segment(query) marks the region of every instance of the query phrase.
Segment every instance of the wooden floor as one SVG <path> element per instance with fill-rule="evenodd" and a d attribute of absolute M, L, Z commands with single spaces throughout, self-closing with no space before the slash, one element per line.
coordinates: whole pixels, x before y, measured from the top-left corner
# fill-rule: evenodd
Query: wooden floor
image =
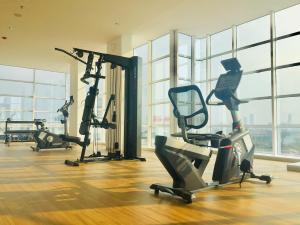
<path fill-rule="evenodd" d="M 300 224 L 300 173 L 286 171 L 286 163 L 273 162 L 260 160 L 255 161 L 256 171 L 270 173 L 276 178 L 271 185 L 259 184 L 252 182 L 244 183 L 241 189 L 236 184 L 199 193 L 193 204 L 187 205 L 175 197 L 165 194 L 155 197 L 149 188 L 150 184 L 157 182 L 167 183 L 171 181 L 169 177 L 153 152 L 143 151 L 148 162 L 124 161 L 83 165 L 79 167 L 68 167 L 63 164 L 65 158 L 73 159 L 79 155 L 79 151 L 56 151 L 32 152 L 27 144 L 13 143 L 10 147 L 0 144 L 0 225 L 13 224 L 23 225 L 30 224 L 68 224 L 72 225 L 89 224 L 105 225 L 110 224 L 137 224 L 150 225 L 161 224 L 165 225 L 228 224 L 289 224 Z"/>

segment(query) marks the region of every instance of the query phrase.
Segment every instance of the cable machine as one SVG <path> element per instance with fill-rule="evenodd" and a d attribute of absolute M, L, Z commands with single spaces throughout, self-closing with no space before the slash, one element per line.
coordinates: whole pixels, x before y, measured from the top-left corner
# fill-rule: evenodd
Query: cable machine
<path fill-rule="evenodd" d="M 94 82 L 87 93 L 82 119 L 79 130 L 79 134 L 84 136 L 83 142 L 79 137 L 64 135 L 60 135 L 64 140 L 78 144 L 82 147 L 81 155 L 80 158 L 74 161 L 69 160 L 65 160 L 65 164 L 75 166 L 85 162 L 119 159 L 128 159 L 126 160 L 138 159 L 145 162 L 145 159 L 141 157 L 141 102 L 141 89 L 139 89 L 141 80 L 141 59 L 135 56 L 130 58 L 86 50 L 77 48 L 73 48 L 73 52 L 70 53 L 62 49 L 56 48 L 54 49 L 64 53 L 86 65 L 85 73 L 81 79 L 83 83 L 89 84 L 87 80 L 93 80 Z M 90 127 L 98 127 L 106 129 L 116 129 L 116 126 L 120 126 L 122 124 L 116 124 L 116 114 L 113 110 L 111 122 L 109 122 L 107 118 L 110 108 L 114 105 L 115 97 L 114 93 L 111 95 L 106 108 L 102 121 L 98 121 L 94 113 L 95 101 L 99 91 L 98 86 L 100 79 L 105 79 L 105 76 L 101 76 L 102 63 L 110 63 L 112 68 L 119 67 L 125 71 L 124 94 L 124 117 L 123 146 L 120 146 L 118 142 L 114 144 L 116 151 L 112 151 L 106 156 L 102 156 L 101 154 L 86 156 L 86 150 L 90 143 Z M 123 147 L 123 153 L 121 156 L 119 148 Z M 87 55 L 87 61 L 83 60 L 84 55 Z M 95 69 L 95 73 L 93 75 L 91 71 Z"/>

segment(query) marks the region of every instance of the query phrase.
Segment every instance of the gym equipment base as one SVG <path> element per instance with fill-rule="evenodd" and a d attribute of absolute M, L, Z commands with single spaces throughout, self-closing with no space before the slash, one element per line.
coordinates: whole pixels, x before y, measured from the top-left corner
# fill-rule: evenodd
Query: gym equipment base
<path fill-rule="evenodd" d="M 70 146 L 62 147 L 57 147 L 45 148 L 39 148 L 35 146 L 30 146 L 30 148 L 34 151 L 38 152 L 42 149 L 42 150 L 45 149 L 51 149 L 58 150 L 62 149 L 67 150 L 72 150 L 72 146 L 68 145 Z"/>
<path fill-rule="evenodd" d="M 146 159 L 142 157 L 130 158 L 124 158 L 123 155 L 118 155 L 120 154 L 114 155 L 101 155 L 93 154 L 87 157 L 86 157 L 82 160 L 76 159 L 78 160 L 65 160 L 65 165 L 72 166 L 78 166 L 83 163 L 98 162 L 105 162 L 114 161 L 129 160 L 133 160 L 146 161 Z"/>
<path fill-rule="evenodd" d="M 182 188 L 175 188 L 157 183 L 150 186 L 150 189 L 154 190 L 154 195 L 159 195 L 160 190 L 162 192 L 171 194 L 172 196 L 176 196 L 180 197 L 188 204 L 192 203 L 192 199 L 197 197 L 193 194 L 203 191 L 208 190 L 214 188 L 222 187 L 229 184 L 235 184 L 240 183 L 240 187 L 241 189 L 241 184 L 240 182 L 242 177 L 241 175 L 241 177 L 233 180 L 224 184 L 220 184 L 219 182 L 215 182 L 207 183 L 207 186 L 196 190 L 193 190 L 189 191 Z M 256 178 L 258 177 L 253 174 L 246 174 L 244 178 L 242 178 L 248 181 L 250 181 L 248 179 L 252 178 Z M 267 185 L 271 182 L 271 178 L 270 180 L 262 180 L 265 181 Z"/>

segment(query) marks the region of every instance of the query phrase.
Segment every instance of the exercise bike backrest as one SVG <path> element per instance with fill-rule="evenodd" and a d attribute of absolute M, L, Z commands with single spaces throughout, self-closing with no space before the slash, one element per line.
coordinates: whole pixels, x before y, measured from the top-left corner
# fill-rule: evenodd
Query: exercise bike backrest
<path fill-rule="evenodd" d="M 187 85 L 189 86 L 176 87 L 169 89 L 168 95 L 173 106 L 173 111 L 174 115 L 177 119 L 179 128 L 186 130 L 193 128 L 194 129 L 199 129 L 203 127 L 207 124 L 208 120 L 208 113 L 205 101 L 199 88 L 195 85 Z"/>
<path fill-rule="evenodd" d="M 218 79 L 215 89 L 212 90 L 209 94 L 206 99 L 206 104 L 209 105 L 224 105 L 231 111 L 237 111 L 238 109 L 238 105 L 242 103 L 247 103 L 247 101 L 242 101 L 238 99 L 236 95 L 236 91 L 239 85 L 243 71 L 241 70 L 241 66 L 237 59 L 235 58 L 231 58 L 221 61 L 221 62 L 226 72 L 225 74 L 221 74 L 219 78 Z M 221 100 L 221 102 L 211 102 L 211 99 L 214 94 L 217 99 Z"/>

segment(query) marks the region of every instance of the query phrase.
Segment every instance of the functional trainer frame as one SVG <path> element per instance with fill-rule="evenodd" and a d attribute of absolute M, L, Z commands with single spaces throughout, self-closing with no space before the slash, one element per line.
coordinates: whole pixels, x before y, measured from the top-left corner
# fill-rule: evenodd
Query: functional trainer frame
<path fill-rule="evenodd" d="M 125 74 L 124 119 L 124 142 L 123 140 L 124 159 L 143 159 L 141 156 L 141 112 L 139 109 L 141 106 L 141 89 L 139 89 L 141 82 L 141 59 L 135 56 L 130 58 L 86 50 L 77 48 L 73 48 L 73 52 L 71 53 L 59 48 L 55 48 L 55 50 L 60 51 L 68 55 L 86 65 L 85 75 L 80 80 L 85 83 L 87 78 L 95 78 L 94 89 L 89 89 L 95 91 L 97 90 L 99 79 L 105 79 L 101 74 L 102 63 L 110 63 L 114 66 L 118 66 L 125 70 Z M 88 111 L 91 111 L 88 116 L 88 121 L 82 121 L 80 131 L 84 122 L 88 122 L 87 127 L 88 132 L 79 132 L 86 137 L 82 143 L 79 138 L 66 136 L 65 139 L 78 144 L 82 146 L 82 153 L 80 159 L 77 164 L 80 162 L 85 162 L 84 156 L 86 148 L 89 144 L 90 126 L 93 126 L 91 119 L 94 109 L 94 103 L 95 99 L 92 99 L 91 109 Z M 96 74 L 91 74 L 93 67 L 94 57 L 98 57 L 98 58 L 95 64 L 96 68 Z M 87 62 L 81 59 L 85 54 L 88 54 Z M 94 95 L 93 98 L 99 93 L 88 93 Z M 87 105 L 85 105 L 85 110 L 88 110 Z M 100 123 L 98 126 L 103 127 Z"/>

